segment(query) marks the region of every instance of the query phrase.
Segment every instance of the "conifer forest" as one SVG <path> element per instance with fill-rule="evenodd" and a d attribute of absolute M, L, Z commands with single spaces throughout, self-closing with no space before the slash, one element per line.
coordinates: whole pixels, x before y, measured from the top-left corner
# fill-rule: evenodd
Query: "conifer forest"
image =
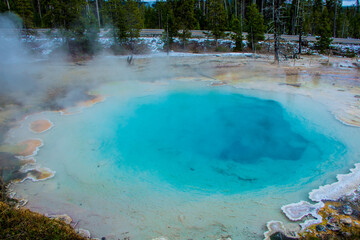
<path fill-rule="evenodd" d="M 110 26 L 116 29 L 117 37 L 120 39 L 137 37 L 140 29 L 168 29 L 170 37 L 177 35 L 182 38 L 186 38 L 189 34 L 189 30 L 193 29 L 204 30 L 211 30 L 215 38 L 221 37 L 224 31 L 243 32 L 253 33 L 253 38 L 257 39 L 262 37 L 262 33 L 272 33 L 276 30 L 280 34 L 296 35 L 300 33 L 306 35 L 325 35 L 329 37 L 352 38 L 360 38 L 360 11 L 359 0 L 353 6 L 342 6 L 342 0 L 255 0 L 251 1 L 245 0 L 175 0 L 148 2 L 129 0 L 41 0 L 0 0 L 0 12 L 10 11 L 16 13 L 23 21 L 24 28 L 57 28 L 76 31 L 81 27 L 91 25 L 102 28 Z"/>

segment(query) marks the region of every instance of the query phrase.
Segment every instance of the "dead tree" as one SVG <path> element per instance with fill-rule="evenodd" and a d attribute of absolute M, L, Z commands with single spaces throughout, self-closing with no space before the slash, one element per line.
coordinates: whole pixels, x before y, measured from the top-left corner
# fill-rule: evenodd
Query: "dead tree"
<path fill-rule="evenodd" d="M 42 23 L 42 16 L 41 9 L 40 0 L 37 0 L 38 8 L 39 15 L 41 23 Z"/>
<path fill-rule="evenodd" d="M 128 65 L 132 65 L 133 63 L 133 55 L 127 57 L 127 61 Z"/>
<path fill-rule="evenodd" d="M 279 1 L 281 0 L 274 0 L 274 60 L 276 64 L 279 64 L 279 48 L 280 30 L 280 6 Z"/>
<path fill-rule="evenodd" d="M 9 1 L 7 0 L 6 1 L 8 9 L 8 11 L 11 11 Z"/>
<path fill-rule="evenodd" d="M 304 7 L 304 5 L 303 7 L 304 3 L 303 1 L 301 5 L 299 3 L 299 5 L 301 9 L 299 9 L 299 13 L 301 14 L 298 14 L 299 18 L 299 33 L 298 31 L 299 37 L 299 50 L 298 54 L 300 57 L 302 50 L 302 34 L 303 28 L 302 30 L 303 24 Z M 297 0 L 300 1 L 302 0 Z"/>
<path fill-rule="evenodd" d="M 99 28 L 99 30 L 101 26 L 100 22 L 100 18 L 99 9 L 98 0 L 95 0 L 96 5 L 97 17 Z"/>
<path fill-rule="evenodd" d="M 335 10 L 334 17 L 333 32 L 333 36 L 335 39 L 336 35 L 336 25 L 337 13 L 337 9 L 338 1 L 335 1 Z"/>

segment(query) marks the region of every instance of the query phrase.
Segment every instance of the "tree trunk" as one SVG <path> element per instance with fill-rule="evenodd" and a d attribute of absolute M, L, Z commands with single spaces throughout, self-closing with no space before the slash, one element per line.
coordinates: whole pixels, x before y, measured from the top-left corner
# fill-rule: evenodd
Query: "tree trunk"
<path fill-rule="evenodd" d="M 251 28 L 251 37 L 252 45 L 252 49 L 254 49 L 255 48 L 254 43 L 253 34 L 252 25 Z"/>
<path fill-rule="evenodd" d="M 296 13 L 296 24 L 298 25 L 300 20 L 301 21 L 302 21 L 302 16 L 300 16 L 301 19 L 299 19 L 300 10 L 300 0 L 298 0 L 297 8 Z M 296 34 L 296 31 L 295 32 Z"/>
<path fill-rule="evenodd" d="M 235 0 L 235 8 L 234 6 L 235 10 L 235 16 L 237 19 L 237 0 Z"/>
<path fill-rule="evenodd" d="M 242 0 L 242 1 L 241 5 L 242 3 L 241 11 L 241 17 L 242 25 L 244 25 L 245 10 L 245 0 Z"/>
<path fill-rule="evenodd" d="M 336 25 L 337 11 L 337 0 L 335 3 L 335 11 L 334 20 L 333 35 L 335 39 L 336 36 Z"/>
<path fill-rule="evenodd" d="M 183 40 L 182 45 L 183 45 L 182 48 L 185 49 L 186 42 L 186 38 L 187 30 L 184 29 L 182 35 L 182 42 Z"/>
<path fill-rule="evenodd" d="M 228 12 L 227 7 L 226 0 L 224 0 L 224 3 L 225 11 Z"/>
<path fill-rule="evenodd" d="M 168 15 L 167 17 L 167 27 L 166 31 L 167 43 L 167 55 L 169 55 L 169 47 L 170 49 L 169 43 L 170 45 L 169 40 L 169 35 L 168 24 L 169 26 L 168 21 Z"/>
<path fill-rule="evenodd" d="M 86 12 L 89 17 L 90 15 L 90 10 L 88 0 L 86 0 Z"/>
<path fill-rule="evenodd" d="M 203 16 L 205 16 L 205 0 L 202 0 L 203 11 L 202 12 Z"/>
<path fill-rule="evenodd" d="M 11 11 L 10 7 L 9 2 L 10 1 L 6 0 L 7 5 L 8 9 L 8 11 Z"/>
<path fill-rule="evenodd" d="M 273 21 L 275 25 L 275 0 L 273 0 Z"/>
<path fill-rule="evenodd" d="M 279 64 L 279 37 L 277 33 L 277 29 L 276 28 L 278 27 L 275 27 L 274 36 L 274 60 L 276 64 Z"/>
<path fill-rule="evenodd" d="M 37 0 L 38 6 L 39 15 L 41 23 L 42 23 L 42 16 L 41 11 L 40 0 Z"/>
<path fill-rule="evenodd" d="M 231 16 L 232 14 L 232 1 L 230 0 L 228 0 L 228 3 Z"/>
<path fill-rule="evenodd" d="M 161 29 L 161 10 L 159 15 L 158 13 L 158 19 L 159 29 Z"/>
<path fill-rule="evenodd" d="M 97 17 L 98 21 L 99 29 L 101 27 L 100 22 L 100 17 L 98 4 L 98 0 L 95 0 L 96 4 Z"/>
<path fill-rule="evenodd" d="M 344 38 L 345 22 L 346 18 L 345 14 L 344 16 L 343 22 L 342 33 L 342 38 Z"/>
<path fill-rule="evenodd" d="M 302 31 L 303 19 L 301 15 L 300 19 L 299 28 L 300 26 L 299 30 L 299 34 L 298 32 L 299 36 L 299 51 L 298 53 L 300 57 L 302 50 L 302 44 L 301 46 L 302 42 Z"/>
<path fill-rule="evenodd" d="M 274 59 L 276 64 L 279 64 L 279 36 L 279 25 L 280 17 L 279 0 L 274 0 Z"/>
<path fill-rule="evenodd" d="M 302 2 L 300 6 L 301 9 L 299 9 L 300 18 L 299 21 L 300 21 L 299 26 L 299 53 L 298 51 L 299 56 L 299 58 L 302 52 L 302 37 L 303 25 L 304 9 L 304 2 Z"/>

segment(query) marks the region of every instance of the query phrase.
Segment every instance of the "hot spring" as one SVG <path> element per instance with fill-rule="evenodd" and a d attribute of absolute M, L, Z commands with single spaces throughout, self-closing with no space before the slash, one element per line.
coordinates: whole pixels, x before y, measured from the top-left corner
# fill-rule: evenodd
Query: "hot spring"
<path fill-rule="evenodd" d="M 55 177 L 40 183 L 27 181 L 16 186 L 17 193 L 27 198 L 32 209 L 49 213 L 67 213 L 83 227 L 89 229 L 97 237 L 105 236 L 110 239 L 129 236 L 133 239 L 150 239 L 162 236 L 172 239 L 194 238 L 215 239 L 229 235 L 236 239 L 260 239 L 266 222 L 274 219 L 286 221 L 279 210 L 282 205 L 307 199 L 307 193 L 318 186 L 333 182 L 337 173 L 346 171 L 351 167 L 359 153 L 354 143 L 360 139 L 358 129 L 341 124 L 320 104 L 305 96 L 249 90 L 242 90 L 227 86 L 211 87 L 203 83 L 190 82 L 161 84 L 140 82 L 110 83 L 97 91 L 107 97 L 106 101 L 72 114 L 62 115 L 52 112 L 45 112 L 30 116 L 22 127 L 13 131 L 12 138 L 24 138 L 24 129 L 34 119 L 50 119 L 54 124 L 54 128 L 39 135 L 27 131 L 25 137 L 42 139 L 44 144 L 35 159 L 42 165 L 56 171 Z"/>
<path fill-rule="evenodd" d="M 181 191 L 189 191 L 194 190 L 200 193 L 224 193 L 231 194 L 263 188 L 267 186 L 292 183 L 304 178 L 312 176 L 312 172 L 304 172 L 302 166 L 319 163 L 328 159 L 336 154 L 343 146 L 339 143 L 320 134 L 310 137 L 313 132 L 304 126 L 299 129 L 294 129 L 293 125 L 299 125 L 298 121 L 287 113 L 285 109 L 277 102 L 250 97 L 226 91 L 217 91 L 204 90 L 196 92 L 190 91 L 173 92 L 131 100 L 124 106 L 113 104 L 112 109 L 97 114 L 106 118 L 81 127 L 88 129 L 86 139 L 96 139 L 95 148 L 99 155 L 97 159 L 109 159 L 114 162 L 119 171 L 135 171 L 137 175 L 146 172 L 150 175 L 149 182 L 153 177 Z M 296 172 L 288 170 L 296 167 Z M 105 131 L 110 128 L 112 132 Z"/>

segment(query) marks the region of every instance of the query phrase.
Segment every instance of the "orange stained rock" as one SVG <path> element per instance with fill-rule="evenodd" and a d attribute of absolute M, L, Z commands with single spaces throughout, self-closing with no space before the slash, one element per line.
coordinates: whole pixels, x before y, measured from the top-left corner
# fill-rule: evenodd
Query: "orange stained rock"
<path fill-rule="evenodd" d="M 352 216 L 346 215 L 341 212 L 333 209 L 330 205 L 336 207 L 340 207 L 345 204 L 341 202 L 337 202 L 329 201 L 331 202 L 326 202 L 324 207 L 319 210 L 319 214 L 324 218 L 322 223 L 310 226 L 302 231 L 300 234 L 300 239 L 308 240 L 309 239 L 357 239 L 360 234 L 360 221 Z M 327 228 L 327 224 L 335 222 L 341 229 L 337 231 L 333 231 Z M 317 225 L 321 225 L 320 229 L 326 229 L 318 232 Z M 349 235 L 345 238 L 341 238 L 343 234 Z M 349 222 L 351 224 L 345 224 Z"/>
<path fill-rule="evenodd" d="M 96 98 L 79 103 L 79 106 L 82 106 L 89 107 L 97 103 L 102 102 L 106 99 L 102 96 L 98 95 L 96 96 L 94 97 Z"/>
<path fill-rule="evenodd" d="M 37 120 L 31 123 L 30 125 L 30 129 L 35 132 L 37 133 L 41 133 L 51 128 L 52 127 L 52 123 L 48 120 L 43 119 L 41 120 Z"/>
<path fill-rule="evenodd" d="M 42 147 L 42 141 L 38 139 L 28 139 L 30 140 L 26 140 L 18 144 L 21 146 L 21 145 L 26 146 L 25 150 L 22 151 L 18 153 L 18 155 L 25 156 L 30 156 L 34 154 L 41 145 Z"/>
<path fill-rule="evenodd" d="M 21 165 L 32 164 L 36 163 L 35 159 L 34 158 L 30 158 L 28 159 L 24 159 L 20 160 Z"/>
<path fill-rule="evenodd" d="M 42 180 L 53 177 L 54 175 L 54 173 L 49 171 L 45 169 L 36 169 L 29 172 L 30 175 L 35 177 L 38 180 Z"/>

